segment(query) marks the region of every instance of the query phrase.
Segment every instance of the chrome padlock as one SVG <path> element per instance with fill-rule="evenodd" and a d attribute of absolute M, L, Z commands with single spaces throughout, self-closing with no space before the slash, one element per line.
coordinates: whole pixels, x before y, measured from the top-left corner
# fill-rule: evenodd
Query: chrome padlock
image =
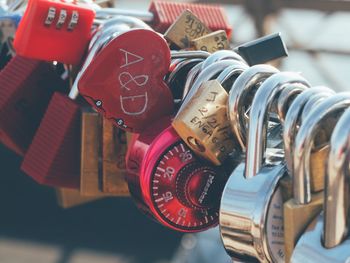
<path fill-rule="evenodd" d="M 223 86 L 228 86 L 226 82 L 234 82 L 232 80 L 248 68 L 245 64 L 235 61 L 218 76 L 218 81 L 214 80 L 205 82 L 197 89 L 196 93 L 178 113 L 174 119 L 172 125 L 181 137 L 193 151 L 216 165 L 220 165 L 235 148 L 235 142 L 228 121 L 226 108 L 228 95 Z"/>
<path fill-rule="evenodd" d="M 170 124 L 170 118 L 163 118 L 156 122 L 145 130 L 140 134 L 134 134 L 131 140 L 126 158 L 127 162 L 126 164 L 128 173 L 127 178 L 130 192 L 139 208 L 154 219 L 167 227 L 177 231 L 186 232 L 195 232 L 202 231 L 218 224 L 218 212 L 221 193 L 227 178 L 226 174 L 221 169 L 214 166 L 197 158 L 176 133 Z"/>
<path fill-rule="evenodd" d="M 312 148 L 323 124 L 330 118 L 337 116 L 345 110 L 350 105 L 349 94 L 342 93 L 331 96 L 320 103 L 313 109 L 302 123 L 295 139 L 293 160 L 294 166 L 292 174 L 293 178 L 293 198 L 285 203 L 284 207 L 287 255 L 289 260 L 294 247 L 300 236 L 307 226 L 322 209 L 323 193 L 319 192 L 312 195 L 311 186 L 311 171 L 316 169 L 318 173 L 322 173 L 320 179 L 324 179 L 324 169 L 321 169 L 317 166 L 312 168 Z M 318 160 L 323 166 L 327 157 L 328 150 L 320 159 Z M 330 131 L 335 125 L 327 127 Z M 329 137 L 326 139 L 329 141 Z"/>
<path fill-rule="evenodd" d="M 274 164 L 269 164 L 266 147 L 267 143 L 268 117 L 274 102 L 278 97 L 280 91 L 287 85 L 294 83 L 301 83 L 308 85 L 307 81 L 299 75 L 294 73 L 277 73 L 265 80 L 256 93 L 252 103 L 249 118 L 249 128 L 247 145 L 246 162 L 239 165 L 231 175 L 226 185 L 221 199 L 220 218 L 221 233 L 223 242 L 227 251 L 233 258 L 237 258 L 244 261 L 257 259 L 261 262 L 284 262 L 283 223 L 283 202 L 280 181 L 286 173 L 286 168 L 282 158 L 278 160 L 274 160 Z"/>
<path fill-rule="evenodd" d="M 330 151 L 328 160 L 326 164 L 325 193 L 324 204 L 324 212 L 314 219 L 307 229 L 302 235 L 296 246 L 292 256 L 291 262 L 296 263 L 309 263 L 314 262 L 325 263 L 327 262 L 346 263 L 350 262 L 350 239 L 349 235 L 350 211 L 349 201 L 350 191 L 350 180 L 348 172 L 348 161 L 350 157 L 350 130 L 349 126 L 350 118 L 350 111 L 348 108 L 339 120 L 331 136 Z"/>
<path fill-rule="evenodd" d="M 322 200 L 323 194 L 318 191 L 323 190 L 323 184 L 318 183 L 324 180 L 324 171 L 323 167 L 328 153 L 328 145 L 329 138 L 322 142 L 321 149 L 318 149 L 318 144 L 309 142 L 315 141 L 320 132 L 316 132 L 303 149 L 310 156 L 307 168 L 311 178 L 309 182 L 310 186 L 314 194 L 311 202 L 306 205 L 299 204 L 293 197 L 284 204 L 285 246 L 286 262 L 289 262 L 293 250 L 296 242 L 308 224 L 320 211 L 322 207 Z M 295 172 L 300 170 L 301 161 L 292 160 L 296 153 L 294 147 L 294 139 L 297 135 L 297 126 L 300 126 L 305 132 L 305 127 L 308 127 L 310 132 L 315 131 L 315 126 L 319 123 L 310 124 L 311 119 L 309 118 L 302 120 L 302 113 L 306 110 L 305 105 L 312 101 L 315 96 L 319 98 L 322 93 L 324 97 L 334 94 L 333 90 L 323 87 L 316 87 L 305 91 L 294 100 L 286 116 L 283 138 L 284 138 L 285 157 L 288 169 L 290 179 L 293 183 L 293 188 L 299 187 L 295 182 Z M 327 121 L 327 115 L 322 115 L 325 113 L 324 109 L 320 109 L 316 112 L 308 113 L 310 114 L 321 116 L 320 122 Z M 302 170 L 304 177 L 306 172 Z M 327 129 L 332 129 L 332 127 L 327 127 Z M 294 188 L 294 192 L 298 190 Z"/>

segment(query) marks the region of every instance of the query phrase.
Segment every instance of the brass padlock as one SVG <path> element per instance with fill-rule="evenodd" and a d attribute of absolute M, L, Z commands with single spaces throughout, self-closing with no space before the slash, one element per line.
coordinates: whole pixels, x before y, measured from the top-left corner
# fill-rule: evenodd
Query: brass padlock
<path fill-rule="evenodd" d="M 191 45 L 195 50 L 199 50 L 206 51 L 210 53 L 213 53 L 219 50 L 226 50 L 230 49 L 230 45 L 226 32 L 223 30 L 219 30 L 200 37 L 195 39 L 191 41 Z"/>
<path fill-rule="evenodd" d="M 102 133 L 101 135 L 102 127 L 102 118 L 99 113 L 96 112 L 90 108 L 86 108 L 82 110 L 81 125 L 81 158 L 80 181 L 80 192 L 82 196 L 96 196 L 103 195 L 101 190 L 102 182 Z"/>
<path fill-rule="evenodd" d="M 126 167 L 125 160 L 127 149 L 127 144 L 130 139 L 130 133 L 127 133 L 122 130 L 117 128 L 108 120 L 104 119 L 103 122 L 103 147 L 102 154 L 103 164 L 102 169 L 103 173 L 102 186 L 102 191 L 107 194 L 115 196 L 128 196 L 130 195 L 127 183 L 125 179 L 126 171 Z"/>
<path fill-rule="evenodd" d="M 173 44 L 174 44 L 181 49 L 188 48 L 190 47 L 191 41 L 197 38 L 207 34 L 211 33 L 211 30 L 197 17 L 189 10 L 185 10 L 168 29 L 164 34 L 164 37 L 168 40 Z"/>
<path fill-rule="evenodd" d="M 314 169 L 311 166 L 311 151 L 314 144 L 316 136 L 318 136 L 318 132 L 326 120 L 342 113 L 346 108 L 350 106 L 350 95 L 345 93 L 332 96 L 319 103 L 309 114 L 302 123 L 295 139 L 293 161 L 294 165 L 292 174 L 293 178 L 293 198 L 284 204 L 285 232 L 285 246 L 287 263 L 289 261 L 295 245 L 307 226 L 322 209 L 323 199 L 323 192 L 319 192 L 313 195 L 311 193 L 311 171 Z M 325 170 L 321 169 L 320 174 L 321 172 L 324 179 Z M 286 119 L 286 125 L 289 118 L 288 113 Z M 333 127 L 326 127 L 330 130 L 334 128 L 335 123 Z M 327 140 L 329 143 L 329 136 Z M 324 156 L 328 154 L 321 154 Z"/>
<path fill-rule="evenodd" d="M 90 202 L 97 200 L 101 198 L 101 196 L 97 196 L 91 197 L 81 196 L 80 191 L 77 189 L 63 188 L 56 188 L 56 193 L 57 201 L 59 206 L 66 209 L 70 208 Z"/>
<path fill-rule="evenodd" d="M 349 234 L 350 212 L 350 204 L 349 200 L 350 192 L 349 168 L 350 132 L 349 126 L 350 116 L 350 111 L 348 108 L 339 119 L 332 134 L 330 144 L 330 153 L 326 165 L 325 191 L 324 204 L 324 212 L 319 214 L 309 225 L 300 238 L 293 252 L 291 263 L 300 263 L 311 262 L 326 263 L 330 262 L 335 263 L 348 263 L 350 259 L 350 241 Z M 349 100 L 349 96 L 345 96 L 344 99 Z"/>
<path fill-rule="evenodd" d="M 221 86 L 228 82 L 240 74 L 248 67 L 242 63 L 235 61 L 231 61 L 234 62 L 230 67 L 228 72 L 223 72 L 225 76 L 229 75 L 228 79 L 220 74 L 218 80 L 213 80 L 205 82 L 197 89 L 195 93 L 178 113 L 174 119 L 172 125 L 183 140 L 187 143 L 189 147 L 199 155 L 207 159 L 216 165 L 220 165 L 233 150 L 236 144 L 233 137 L 228 120 L 226 108 L 228 96 L 227 91 Z"/>
<path fill-rule="evenodd" d="M 172 124 L 176 131 L 195 152 L 209 160 L 215 164 L 220 165 L 228 154 L 233 150 L 235 144 L 230 129 L 230 125 L 228 121 L 226 111 L 227 93 L 217 80 L 211 80 L 202 84 L 197 93 L 189 102 L 188 106 L 181 113 L 177 115 Z"/>
<path fill-rule="evenodd" d="M 126 170 L 125 163 L 125 159 L 127 148 L 127 137 L 125 132 L 117 128 L 109 121 L 103 118 L 96 112 L 89 108 L 83 110 L 82 115 L 81 164 L 81 172 L 80 191 L 82 196 L 129 196 L 129 192 L 125 177 Z"/>

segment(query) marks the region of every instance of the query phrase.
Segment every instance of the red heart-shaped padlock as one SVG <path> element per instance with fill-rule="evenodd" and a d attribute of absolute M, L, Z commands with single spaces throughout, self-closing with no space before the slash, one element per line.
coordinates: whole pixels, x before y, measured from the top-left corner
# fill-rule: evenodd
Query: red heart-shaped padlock
<path fill-rule="evenodd" d="M 168 72 L 170 64 L 170 50 L 164 38 L 154 31 L 145 29 L 134 29 L 120 35 L 113 40 L 101 50 L 88 67 L 79 81 L 78 86 L 80 93 L 88 102 L 108 119 L 113 121 L 118 127 L 131 132 L 140 132 L 153 121 L 162 116 L 171 114 L 173 110 L 173 97 L 170 90 L 165 83 L 163 79 Z"/>

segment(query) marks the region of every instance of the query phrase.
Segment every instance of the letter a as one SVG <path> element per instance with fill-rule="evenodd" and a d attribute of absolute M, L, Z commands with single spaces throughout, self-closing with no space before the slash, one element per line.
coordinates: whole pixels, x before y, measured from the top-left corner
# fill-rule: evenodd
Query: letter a
<path fill-rule="evenodd" d="M 120 49 L 120 51 L 124 52 L 125 60 L 125 64 L 123 64 L 120 68 L 126 67 L 139 62 L 144 60 L 144 58 L 142 57 L 127 51 L 123 49 Z"/>

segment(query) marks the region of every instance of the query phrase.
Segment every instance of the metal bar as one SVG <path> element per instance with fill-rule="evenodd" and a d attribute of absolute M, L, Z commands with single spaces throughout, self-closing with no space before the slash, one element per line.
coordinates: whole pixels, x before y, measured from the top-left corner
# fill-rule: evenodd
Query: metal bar
<path fill-rule="evenodd" d="M 273 5 L 274 7 L 279 8 L 287 8 L 304 9 L 308 9 L 324 11 L 328 12 L 345 11 L 350 11 L 350 1 L 340 0 L 331 0 L 333 1 L 327 0 L 274 0 L 272 1 L 266 1 L 267 5 L 269 3 Z M 207 0 L 205 1 L 197 1 L 199 2 L 216 3 L 231 5 L 245 5 L 247 1 L 241 0 L 218 0 L 220 1 L 212 0 Z"/>

